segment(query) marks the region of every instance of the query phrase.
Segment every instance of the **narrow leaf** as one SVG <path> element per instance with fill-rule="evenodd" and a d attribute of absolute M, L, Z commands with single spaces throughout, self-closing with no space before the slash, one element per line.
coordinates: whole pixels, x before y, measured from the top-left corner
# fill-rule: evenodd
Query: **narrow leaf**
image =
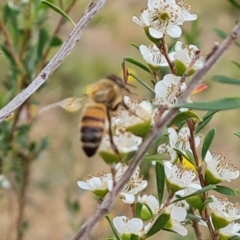
<path fill-rule="evenodd" d="M 211 197 L 208 197 L 203 203 L 203 205 L 206 205 L 214 201 L 213 200 Z"/>
<path fill-rule="evenodd" d="M 240 132 L 234 132 L 233 134 L 240 138 Z"/>
<path fill-rule="evenodd" d="M 202 158 L 204 161 L 207 152 L 210 147 L 211 144 L 215 135 L 216 131 L 216 129 L 214 128 L 210 130 L 207 134 L 204 140 L 202 150 Z"/>
<path fill-rule="evenodd" d="M 183 121 L 185 121 L 190 118 L 194 118 L 198 120 L 199 121 L 201 121 L 202 120 L 199 115 L 198 116 L 195 112 L 188 110 L 190 111 L 186 111 L 178 113 L 170 122 L 168 125 L 168 127 L 169 127 Z"/>
<path fill-rule="evenodd" d="M 165 214 L 160 215 L 153 224 L 149 230 L 146 235 L 147 238 L 153 235 L 163 228 L 169 220 L 170 218 L 170 214 L 169 214 L 163 213 Z"/>
<path fill-rule="evenodd" d="M 156 177 L 157 189 L 158 193 L 159 205 L 161 205 L 163 197 L 164 191 L 165 181 L 165 177 L 164 166 L 162 162 L 156 162 L 155 170 L 156 172 Z"/>
<path fill-rule="evenodd" d="M 236 191 L 235 190 L 231 188 L 226 186 L 216 185 L 216 189 L 213 189 L 216 191 L 220 193 L 225 195 L 232 196 L 236 195 Z"/>
<path fill-rule="evenodd" d="M 166 160 L 170 160 L 170 156 L 167 154 L 162 153 L 160 154 L 148 155 L 144 156 L 143 161 L 157 161 Z"/>
<path fill-rule="evenodd" d="M 106 215 L 105 217 L 107 220 L 113 232 L 115 237 L 116 237 L 116 240 L 121 240 L 121 239 L 118 234 L 115 228 L 112 223 L 112 222 L 109 217 L 109 216 Z"/>
<path fill-rule="evenodd" d="M 188 199 L 186 198 L 192 197 L 196 195 L 201 194 L 208 191 L 215 189 L 217 187 L 214 185 L 209 185 L 193 193 L 182 197 L 178 195 L 177 194 L 177 199 L 172 202 L 173 203 L 183 200 Z"/>
<path fill-rule="evenodd" d="M 135 43 L 132 42 L 131 45 L 137 49 L 138 50 L 139 50 L 139 46 Z"/>
<path fill-rule="evenodd" d="M 198 102 L 190 103 L 177 104 L 173 105 L 173 108 L 182 108 L 182 107 L 186 108 L 202 110 L 209 110 L 213 111 L 222 110 L 226 110 L 238 108 L 240 107 L 240 97 L 226 97 L 228 98 L 223 98 L 211 101 Z"/>
<path fill-rule="evenodd" d="M 148 67 L 134 59 L 130 57 L 126 57 L 125 60 L 128 62 L 133 64 L 146 71 L 149 73 L 151 73 L 151 71 Z"/>
<path fill-rule="evenodd" d="M 135 79 L 146 88 L 151 92 L 154 94 L 155 94 L 155 93 L 154 89 L 153 89 L 141 79 L 134 75 L 135 74 L 130 73 L 129 75 L 133 77 Z"/>
<path fill-rule="evenodd" d="M 199 123 L 196 129 L 196 133 L 197 133 L 205 127 L 211 120 L 215 113 L 219 112 L 217 111 L 210 111 L 206 113 L 203 118 L 202 122 Z"/>
<path fill-rule="evenodd" d="M 221 83 L 228 84 L 240 85 L 240 79 L 231 78 L 226 76 L 219 75 L 215 75 L 212 79 L 213 81 Z"/>
<path fill-rule="evenodd" d="M 220 38 L 225 39 L 227 37 L 227 33 L 226 33 L 219 29 L 215 28 L 213 30 Z"/>
<path fill-rule="evenodd" d="M 76 25 L 73 20 L 72 20 L 68 14 L 67 14 L 61 9 L 52 3 L 49 3 L 51 2 L 45 0 L 41 0 L 41 4 L 42 3 L 53 9 L 55 11 L 64 17 L 74 25 L 75 28 Z"/>
<path fill-rule="evenodd" d="M 240 69 L 240 63 L 239 63 L 235 61 L 231 61 L 232 63 Z"/>
<path fill-rule="evenodd" d="M 233 6 L 239 9 L 240 9 L 240 4 L 235 0 L 228 0 Z"/>
<path fill-rule="evenodd" d="M 56 36 L 54 36 L 51 41 L 51 44 L 49 44 L 53 47 L 54 47 L 58 46 L 62 44 L 62 41 L 60 37 Z"/>

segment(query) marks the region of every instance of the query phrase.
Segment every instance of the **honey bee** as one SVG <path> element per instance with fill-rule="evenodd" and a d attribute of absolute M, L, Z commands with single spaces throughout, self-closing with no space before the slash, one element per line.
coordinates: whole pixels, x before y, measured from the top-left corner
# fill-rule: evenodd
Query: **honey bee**
<path fill-rule="evenodd" d="M 103 137 L 106 132 L 106 123 L 108 123 L 108 131 L 110 142 L 112 148 L 115 153 L 119 154 L 118 150 L 113 140 L 113 136 L 111 128 L 111 117 L 115 114 L 117 114 L 117 111 L 120 105 L 127 110 L 131 112 L 127 105 L 124 103 L 123 98 L 124 94 L 127 93 L 132 94 L 130 90 L 125 85 L 132 85 L 115 75 L 110 75 L 103 79 L 101 79 L 95 83 L 90 85 L 87 90 L 85 96 L 78 98 L 68 98 L 59 102 L 51 104 L 43 108 L 39 112 L 39 114 L 54 107 L 59 106 L 65 109 L 70 112 L 74 112 L 81 109 L 80 120 L 80 140 L 82 147 L 83 151 L 87 157 L 91 157 L 95 155 L 102 141 Z M 123 79 L 127 79 L 125 75 Z"/>
<path fill-rule="evenodd" d="M 113 136 L 111 128 L 111 117 L 118 109 L 121 104 L 125 109 L 129 109 L 128 108 L 123 101 L 123 96 L 125 92 L 130 92 L 130 90 L 126 87 L 126 83 L 122 79 L 115 75 L 111 75 L 103 79 L 101 79 L 97 82 L 91 85 L 87 91 L 86 96 L 86 100 L 81 112 L 80 123 L 80 141 L 82 144 L 82 148 L 84 152 L 88 157 L 92 157 L 97 151 L 100 145 L 105 132 L 106 120 L 108 123 L 108 131 L 112 148 L 118 154 L 118 150 L 116 146 L 113 141 Z"/>

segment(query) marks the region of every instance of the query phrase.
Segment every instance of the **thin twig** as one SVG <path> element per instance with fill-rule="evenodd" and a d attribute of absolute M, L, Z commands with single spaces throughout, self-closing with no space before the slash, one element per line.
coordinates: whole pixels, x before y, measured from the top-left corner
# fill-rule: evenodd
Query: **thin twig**
<path fill-rule="evenodd" d="M 136 168 L 140 163 L 144 155 L 148 149 L 152 144 L 157 137 L 162 133 L 163 129 L 168 123 L 174 117 L 177 112 L 177 109 L 171 109 L 167 115 L 162 119 L 156 123 L 156 125 L 149 135 L 141 145 L 138 151 L 132 160 L 127 170 L 121 179 L 116 184 L 112 191 L 103 201 L 101 205 L 97 210 L 83 226 L 79 230 L 72 240 L 82 240 L 87 239 L 91 232 L 93 228 L 104 215 L 108 213 L 109 209 L 110 209 L 115 197 L 116 197 L 132 175 Z M 231 33 L 222 43 L 219 48 L 205 63 L 202 69 L 197 72 L 190 82 L 187 89 L 184 92 L 179 98 L 180 102 L 184 102 L 194 89 L 199 83 L 203 77 L 226 50 L 236 39 L 240 32 L 240 21 L 234 28 Z"/>
<path fill-rule="evenodd" d="M 51 44 L 49 44 L 49 45 L 45 52 L 44 53 L 42 58 L 39 64 L 38 68 L 40 71 L 43 67 L 46 61 L 49 54 L 51 48 Z M 61 28 L 61 27 L 66 19 L 62 16 L 59 21 L 53 33 L 52 37 L 50 41 L 58 34 Z M 77 1 L 78 0 L 73 0 L 68 7 L 65 12 L 67 15 L 73 7 Z"/>
<path fill-rule="evenodd" d="M 192 226 L 194 230 L 196 238 L 198 239 L 196 240 L 203 240 L 201 232 L 199 228 L 199 225 L 198 220 L 194 220 L 193 218 L 192 222 Z M 194 215 L 196 215 L 193 209 L 192 208 L 191 213 Z"/>
<path fill-rule="evenodd" d="M 168 63 L 169 67 L 170 68 L 172 73 L 175 74 L 176 74 L 176 71 L 175 66 L 170 59 L 168 54 L 168 50 L 166 46 L 165 39 L 164 37 L 160 39 L 161 43 L 160 48 L 158 45 L 159 49 L 166 59 Z"/>
<path fill-rule="evenodd" d="M 62 62 L 72 50 L 76 44 L 79 40 L 83 31 L 89 22 L 93 17 L 101 8 L 105 4 L 107 0 L 97 0 L 90 3 L 86 8 L 81 18 L 76 26 L 70 34 L 66 41 L 52 59 L 48 64 L 38 75 L 31 83 L 28 87 L 21 92 L 4 107 L 0 111 L 0 122 L 4 120 L 4 118 L 8 116 L 20 106 L 24 102 L 44 83 L 45 83 L 52 73 L 59 67 Z"/>

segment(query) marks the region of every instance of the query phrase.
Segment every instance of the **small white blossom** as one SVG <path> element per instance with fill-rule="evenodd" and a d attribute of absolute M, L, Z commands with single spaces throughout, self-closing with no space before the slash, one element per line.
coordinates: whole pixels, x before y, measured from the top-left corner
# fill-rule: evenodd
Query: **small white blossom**
<path fill-rule="evenodd" d="M 139 137 L 132 134 L 132 133 L 125 131 L 125 129 L 116 129 L 116 133 L 113 137 L 113 140 L 118 149 L 119 152 L 122 153 L 127 153 L 138 150 L 139 145 L 142 143 L 142 138 Z M 100 148 L 102 151 L 113 152 L 112 145 L 110 144 L 109 135 L 105 135 L 101 144 Z"/>
<path fill-rule="evenodd" d="M 238 219 L 240 219 L 240 209 L 238 205 L 231 202 L 226 198 L 221 198 L 211 195 L 211 197 L 213 201 L 209 203 L 209 206 L 212 211 L 212 217 L 213 223 L 217 224 L 216 223 L 216 221 L 223 221 L 229 223 Z M 226 223 L 225 227 L 227 225 Z"/>
<path fill-rule="evenodd" d="M 127 184 L 126 183 L 120 193 L 120 198 L 121 196 L 122 201 L 128 204 L 132 204 L 135 200 L 135 195 L 136 195 L 140 192 L 147 187 L 148 182 L 147 181 L 142 179 L 142 176 L 140 176 L 140 169 L 138 166 L 137 168 L 129 180 Z M 123 175 L 128 168 L 128 166 L 120 163 L 119 162 L 116 166 L 116 170 L 115 179 L 117 182 Z"/>
<path fill-rule="evenodd" d="M 195 57 L 196 52 L 199 51 L 198 47 L 194 45 L 190 45 L 183 48 L 182 43 L 183 42 L 177 41 L 175 45 L 175 52 L 172 53 L 174 59 L 177 60 L 181 61 L 187 68 L 189 65 Z M 197 70 L 202 68 L 204 64 L 204 57 L 205 56 L 201 55 L 200 56 L 193 66 L 193 69 Z"/>
<path fill-rule="evenodd" d="M 168 63 L 166 59 L 162 53 L 161 53 L 159 49 L 155 44 L 152 44 L 148 46 L 144 45 L 140 45 L 139 48 L 141 54 L 143 58 L 147 63 L 151 67 L 158 68 L 162 66 L 168 66 Z M 173 60 L 172 55 L 174 54 L 172 54 L 168 56 L 171 58 L 169 59 Z"/>
<path fill-rule="evenodd" d="M 128 219 L 126 216 L 118 216 L 113 219 L 113 226 L 114 226 L 121 237 L 121 239 L 131 239 L 131 236 L 132 234 L 137 235 L 140 237 L 144 236 L 149 229 L 150 228 L 150 224 L 144 226 L 143 222 L 141 219 L 137 218 Z"/>
<path fill-rule="evenodd" d="M 224 156 L 220 154 L 212 154 L 208 151 L 205 158 L 205 163 L 206 161 L 207 167 L 206 174 L 211 174 L 215 181 L 213 182 L 218 183 L 225 181 L 232 182 L 230 181 L 239 177 L 239 170 L 236 169 L 230 161 L 226 161 Z M 212 182 L 211 179 L 207 179 L 207 180 Z M 211 178 L 209 175 L 207 178 Z"/>
<path fill-rule="evenodd" d="M 166 74 L 163 79 L 162 81 L 157 82 L 155 86 L 156 102 L 159 103 L 169 102 L 169 97 L 171 96 L 179 82 L 181 78 L 172 74 Z M 173 103 L 177 102 L 177 98 L 179 97 L 182 92 L 184 92 L 187 86 L 185 82 L 181 84 L 180 91 L 179 89 L 175 96 L 173 96 L 171 103 Z"/>
<path fill-rule="evenodd" d="M 8 179 L 2 174 L 0 174 L 0 186 L 3 188 L 8 189 L 12 186 L 11 185 Z"/>
<path fill-rule="evenodd" d="M 170 162 L 165 162 L 164 164 L 164 168 L 166 177 L 168 184 L 171 189 L 171 190 L 175 192 L 185 188 L 191 186 L 191 184 L 195 184 L 198 181 L 196 173 L 189 169 L 183 168 L 181 164 L 176 164 L 174 165 Z"/>
<path fill-rule="evenodd" d="M 103 197 L 110 191 L 111 191 L 113 183 L 112 176 L 112 174 L 110 173 L 102 173 L 104 174 L 100 174 L 97 176 L 89 176 L 85 179 L 82 181 L 78 181 L 77 183 L 78 187 L 82 189 L 91 191 L 92 192 L 98 196 Z"/>
<path fill-rule="evenodd" d="M 188 127 L 182 127 L 178 133 L 174 128 L 168 128 L 169 138 L 169 143 L 172 148 L 175 148 L 183 152 L 187 150 L 191 151 L 189 140 L 190 136 L 190 131 Z M 194 140 L 195 142 L 195 146 L 198 147 L 200 143 L 200 137 L 198 136 L 196 136 Z"/>
<path fill-rule="evenodd" d="M 125 128 L 150 120 L 152 115 L 152 104 L 148 101 L 144 101 L 146 100 L 139 102 L 139 100 L 138 99 L 134 99 L 127 96 L 124 96 L 124 102 L 129 109 L 129 111 L 123 109 L 119 111 L 119 115 L 113 120 L 115 125 L 120 128 Z"/>
<path fill-rule="evenodd" d="M 186 219 L 187 213 L 187 212 L 184 208 L 177 206 L 173 205 L 169 205 L 171 206 L 167 207 L 165 211 L 170 213 L 170 219 L 168 223 L 164 226 L 165 229 L 174 230 L 172 231 L 176 232 L 182 236 L 186 236 L 188 232 L 188 231 L 182 224 L 182 222 Z"/>
<path fill-rule="evenodd" d="M 188 4 L 187 4 L 185 0 L 176 0 L 176 4 L 181 7 L 182 14 L 183 14 L 185 22 L 186 21 L 192 21 L 197 19 L 197 15 L 195 14 L 191 14 L 190 12 L 192 8 L 192 6 Z"/>
<path fill-rule="evenodd" d="M 159 207 L 159 203 L 157 199 L 152 195 L 144 195 L 141 197 L 142 196 L 138 196 L 138 202 L 145 204 L 149 207 L 154 215 L 158 213 Z"/>
<path fill-rule="evenodd" d="M 220 229 L 219 232 L 220 236 L 219 239 L 221 239 L 221 236 L 226 237 L 222 239 L 228 239 L 234 236 L 240 236 L 240 232 L 239 234 L 240 229 L 240 225 L 239 223 L 235 223 L 233 222 L 231 223 L 225 227 Z"/>

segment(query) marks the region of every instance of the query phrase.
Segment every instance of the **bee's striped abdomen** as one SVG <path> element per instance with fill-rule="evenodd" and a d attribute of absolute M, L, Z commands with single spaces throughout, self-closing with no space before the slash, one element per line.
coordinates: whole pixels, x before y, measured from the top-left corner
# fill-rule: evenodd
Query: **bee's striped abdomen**
<path fill-rule="evenodd" d="M 87 106 L 82 116 L 81 123 L 81 127 L 80 129 L 82 146 L 83 150 L 88 157 L 89 157 L 93 156 L 96 152 L 102 140 L 103 135 L 105 130 L 106 108 L 105 105 L 99 104 L 97 105 Z"/>

